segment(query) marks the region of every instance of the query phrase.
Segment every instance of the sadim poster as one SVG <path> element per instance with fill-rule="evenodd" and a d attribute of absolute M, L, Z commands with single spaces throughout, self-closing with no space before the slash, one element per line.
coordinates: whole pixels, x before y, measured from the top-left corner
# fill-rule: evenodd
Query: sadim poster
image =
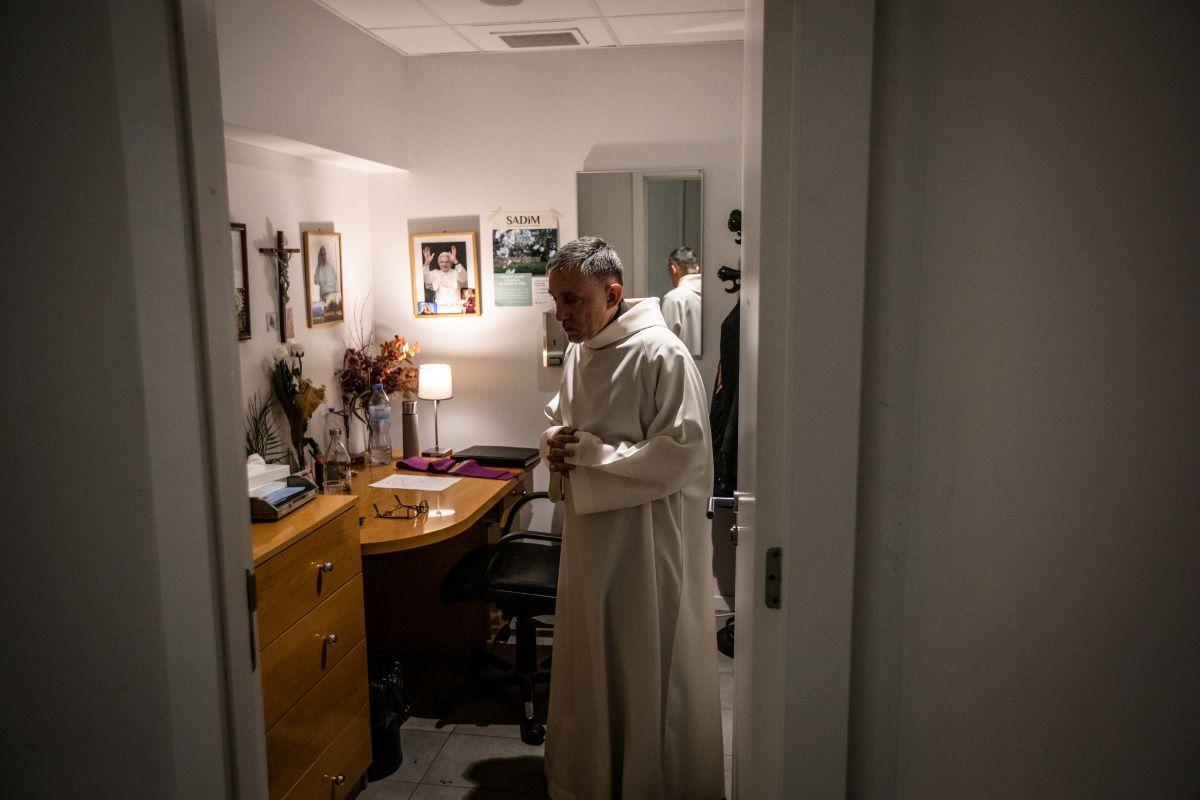
<path fill-rule="evenodd" d="M 558 218 L 556 212 L 512 212 L 498 211 L 491 219 L 493 232 L 492 245 L 494 280 L 494 300 L 496 306 L 522 306 L 543 305 L 549 303 L 547 267 L 558 246 Z"/>

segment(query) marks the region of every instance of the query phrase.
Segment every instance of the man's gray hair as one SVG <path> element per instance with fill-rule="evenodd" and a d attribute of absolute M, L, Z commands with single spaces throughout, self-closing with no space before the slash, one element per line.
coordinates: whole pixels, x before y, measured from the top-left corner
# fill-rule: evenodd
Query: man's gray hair
<path fill-rule="evenodd" d="M 687 272 L 690 272 L 698 268 L 697 260 L 692 249 L 686 246 L 682 246 L 671 252 L 668 258 L 669 262 L 677 265 Z"/>
<path fill-rule="evenodd" d="M 616 283 L 623 284 L 623 267 L 615 250 L 605 241 L 599 237 L 585 236 L 576 239 L 562 246 L 550 261 L 548 267 L 548 274 L 557 270 L 577 270 L 583 275 L 599 278 L 610 275 L 614 277 Z"/>

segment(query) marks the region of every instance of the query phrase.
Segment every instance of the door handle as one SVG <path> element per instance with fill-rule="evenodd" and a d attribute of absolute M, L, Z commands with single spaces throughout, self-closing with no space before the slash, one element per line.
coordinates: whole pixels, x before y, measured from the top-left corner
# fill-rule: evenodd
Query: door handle
<path fill-rule="evenodd" d="M 715 515 L 715 509 L 718 507 L 731 509 L 736 516 L 739 510 L 739 502 L 741 498 L 750 496 L 748 492 L 734 491 L 732 497 L 715 496 L 709 497 L 706 514 L 708 519 L 713 519 Z M 738 543 L 740 525 L 736 521 L 730 526 L 729 533 L 731 543 L 736 547 Z"/>
<path fill-rule="evenodd" d="M 706 515 L 708 519 L 713 519 L 715 514 L 715 509 L 718 507 L 732 509 L 736 514 L 737 510 L 737 498 L 736 494 L 732 497 L 722 497 L 714 496 L 709 498 L 708 502 Z"/>

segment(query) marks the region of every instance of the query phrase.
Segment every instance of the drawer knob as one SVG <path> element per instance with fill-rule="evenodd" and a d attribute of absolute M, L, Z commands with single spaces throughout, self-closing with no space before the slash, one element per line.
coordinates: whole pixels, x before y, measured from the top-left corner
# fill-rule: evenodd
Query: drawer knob
<path fill-rule="evenodd" d="M 319 634 L 318 635 L 323 641 L 325 645 L 336 645 L 338 642 L 338 636 L 334 633 L 326 635 L 323 636 Z"/>
<path fill-rule="evenodd" d="M 334 569 L 334 565 L 332 561 L 328 561 L 321 564 L 314 564 L 316 567 L 318 572 L 331 573 Z"/>
<path fill-rule="evenodd" d="M 346 779 L 344 775 L 334 775 L 332 776 L 327 774 L 323 777 L 337 787 L 345 784 Z"/>

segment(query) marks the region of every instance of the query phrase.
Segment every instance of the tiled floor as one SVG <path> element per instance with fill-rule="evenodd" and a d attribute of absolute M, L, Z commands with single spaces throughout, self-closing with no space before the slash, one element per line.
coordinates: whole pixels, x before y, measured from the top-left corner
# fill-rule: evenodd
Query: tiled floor
<path fill-rule="evenodd" d="M 515 694 L 508 697 L 467 693 L 457 699 L 451 711 L 436 716 L 430 697 L 413 697 L 413 714 L 401 730 L 403 763 L 397 771 L 383 780 L 371 783 L 362 797 L 366 800 L 535 800 L 547 798 L 543 766 L 544 746 L 531 747 L 520 741 L 518 726 L 499 722 L 511 718 L 519 702 Z M 720 654 L 720 682 L 725 761 L 726 795 L 730 795 L 732 722 L 733 660 Z M 405 663 L 406 682 L 411 686 L 430 685 L 427 680 L 435 674 L 445 687 L 448 675 L 455 668 L 445 663 Z M 544 716 L 546 687 L 540 687 L 536 699 L 539 713 Z"/>

